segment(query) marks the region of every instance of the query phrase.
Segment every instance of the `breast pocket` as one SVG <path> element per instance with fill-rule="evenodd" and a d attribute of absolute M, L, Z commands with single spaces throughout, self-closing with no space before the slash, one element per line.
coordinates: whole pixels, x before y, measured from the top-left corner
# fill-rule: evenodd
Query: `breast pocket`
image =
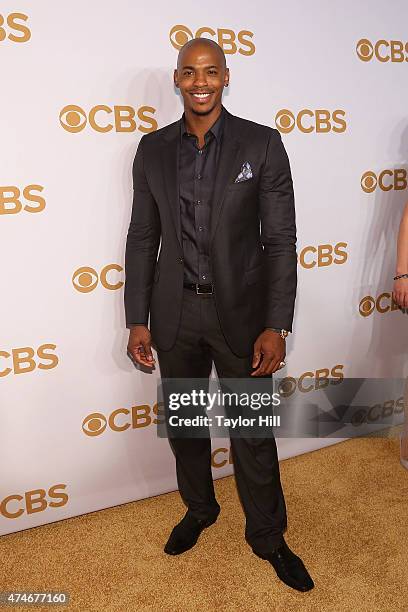
<path fill-rule="evenodd" d="M 248 190 L 253 190 L 256 188 L 256 184 L 255 180 L 252 178 L 236 183 L 232 183 L 227 187 L 227 191 L 237 191 L 237 192 L 241 191 L 244 193 Z"/>

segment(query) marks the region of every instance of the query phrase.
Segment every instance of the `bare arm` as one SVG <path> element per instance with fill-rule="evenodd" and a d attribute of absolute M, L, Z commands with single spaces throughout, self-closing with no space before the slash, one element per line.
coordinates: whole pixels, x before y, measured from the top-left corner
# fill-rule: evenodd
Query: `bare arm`
<path fill-rule="evenodd" d="M 396 270 L 395 276 L 408 273 L 408 202 L 407 202 L 402 216 L 399 229 L 397 243 Z M 408 308 L 408 278 L 402 278 L 394 281 L 393 292 L 393 299 L 401 308 Z"/>

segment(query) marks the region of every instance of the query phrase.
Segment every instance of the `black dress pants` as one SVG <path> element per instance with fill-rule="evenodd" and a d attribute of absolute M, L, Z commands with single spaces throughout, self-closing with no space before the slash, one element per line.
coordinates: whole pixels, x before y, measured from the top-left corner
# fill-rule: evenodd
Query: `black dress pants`
<path fill-rule="evenodd" d="M 281 483 L 275 438 L 246 438 L 230 437 L 236 484 L 246 519 L 245 538 L 254 551 L 263 554 L 281 545 L 283 532 L 287 529 L 286 507 Z M 176 343 L 170 351 L 157 350 L 159 364 L 162 378 L 209 378 L 213 361 L 219 378 L 241 378 L 250 376 L 252 369 L 252 356 L 238 357 L 229 348 L 221 329 L 213 295 L 200 295 L 184 287 L 181 323 Z M 200 519 L 216 518 L 221 509 L 215 497 L 211 468 L 211 438 L 175 438 L 171 437 L 169 441 L 175 455 L 178 486 L 182 498 L 190 513 Z"/>

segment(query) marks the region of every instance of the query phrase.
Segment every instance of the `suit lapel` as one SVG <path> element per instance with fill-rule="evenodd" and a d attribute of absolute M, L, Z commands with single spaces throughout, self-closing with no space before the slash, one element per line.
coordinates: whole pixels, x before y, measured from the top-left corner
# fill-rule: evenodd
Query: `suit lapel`
<path fill-rule="evenodd" d="M 240 143 L 234 134 L 233 127 L 233 122 L 234 116 L 227 111 L 226 114 L 221 147 L 213 194 L 210 227 L 210 242 L 213 239 L 221 212 L 227 186 L 232 182 L 235 177 L 233 175 L 236 169 L 235 165 L 240 147 Z"/>
<path fill-rule="evenodd" d="M 162 163 L 164 179 L 167 195 L 172 216 L 178 240 L 182 249 L 181 230 L 180 208 L 179 197 L 179 160 L 180 138 L 180 127 L 181 119 L 172 125 L 165 138 L 164 144 L 161 150 Z"/>

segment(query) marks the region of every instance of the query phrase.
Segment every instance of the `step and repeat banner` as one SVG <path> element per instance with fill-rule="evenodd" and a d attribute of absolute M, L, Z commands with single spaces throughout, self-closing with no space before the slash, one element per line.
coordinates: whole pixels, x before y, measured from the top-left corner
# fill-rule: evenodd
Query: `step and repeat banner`
<path fill-rule="evenodd" d="M 142 4 L 129 0 L 74 0 L 63 6 L 50 0 L 11 0 L 0 4 L 1 128 L 0 167 L 0 246 L 2 275 L 0 345 L 0 535 L 177 489 L 174 458 L 166 439 L 157 438 L 157 371 L 147 375 L 134 368 L 126 353 L 128 335 L 123 310 L 124 250 L 132 203 L 132 162 L 141 136 L 178 119 L 184 109 L 172 79 L 179 48 L 192 37 L 208 37 L 221 44 L 232 76 L 222 102 L 231 113 L 279 129 L 291 162 L 296 198 L 299 282 L 293 333 L 287 340 L 287 382 L 305 394 L 327 378 L 406 376 L 407 315 L 391 301 L 398 227 L 407 197 L 408 120 L 406 98 L 408 71 L 408 7 L 404 1 L 356 3 L 346 0 L 334 9 L 323 0 L 252 3 L 210 0 L 199 7 L 186 0 Z M 335 438 L 277 439 L 280 459 L 340 441 Z M 213 439 L 213 473 L 216 478 L 232 473 L 228 439 Z"/>

